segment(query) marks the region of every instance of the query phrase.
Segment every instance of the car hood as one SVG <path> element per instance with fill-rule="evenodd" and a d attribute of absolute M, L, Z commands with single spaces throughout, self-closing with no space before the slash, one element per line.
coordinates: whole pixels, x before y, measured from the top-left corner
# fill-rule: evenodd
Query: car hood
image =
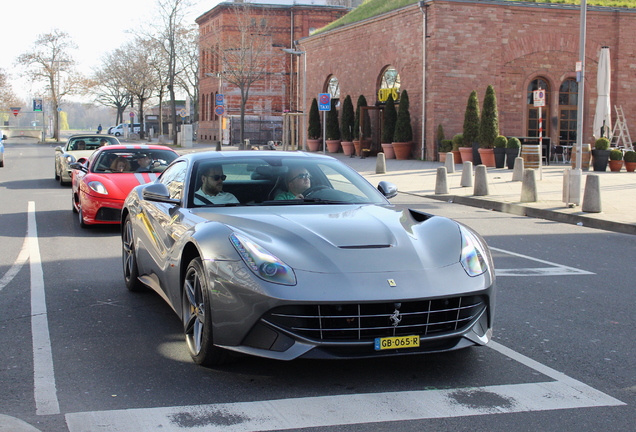
<path fill-rule="evenodd" d="M 158 173 L 108 173 L 104 174 L 96 173 L 90 173 L 83 178 L 83 182 L 87 184 L 93 181 L 99 181 L 105 186 L 108 191 L 108 199 L 119 199 L 124 200 L 132 189 L 137 186 L 152 182 L 156 180 L 160 174 Z M 104 196 L 95 192 L 91 189 L 89 189 L 90 195 Z"/>
<path fill-rule="evenodd" d="M 196 211 L 198 216 L 226 224 L 232 231 L 244 234 L 295 269 L 317 272 L 408 271 L 448 266 L 458 262 L 461 254 L 461 240 L 459 226 L 455 221 L 441 217 L 436 217 L 412 210 L 397 210 L 391 207 L 368 205 L 355 206 L 347 205 L 306 205 L 308 206 L 260 207 L 260 211 L 237 211 L 225 214 L 211 213 L 207 210 Z"/>

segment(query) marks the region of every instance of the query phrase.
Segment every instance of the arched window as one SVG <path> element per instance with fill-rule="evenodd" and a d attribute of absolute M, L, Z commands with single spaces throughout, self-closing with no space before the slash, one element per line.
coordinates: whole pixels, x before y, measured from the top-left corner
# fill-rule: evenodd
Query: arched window
<path fill-rule="evenodd" d="M 528 116 L 527 133 L 527 137 L 539 137 L 539 130 L 540 126 L 539 117 L 539 108 L 534 106 L 534 91 L 541 89 L 545 90 L 545 95 L 546 105 L 541 108 L 541 129 L 542 127 L 541 136 L 544 137 L 549 137 L 549 123 L 547 120 L 549 117 L 550 88 L 546 80 L 542 78 L 537 78 L 528 85 L 527 92 L 527 112 Z"/>
<path fill-rule="evenodd" d="M 395 101 L 399 100 L 400 89 L 401 85 L 400 81 L 400 77 L 396 69 L 392 66 L 388 66 L 382 74 L 378 91 L 377 98 L 378 102 L 384 103 L 388 98 L 389 94 L 392 94 Z"/>
<path fill-rule="evenodd" d="M 338 79 L 334 76 L 332 75 L 328 80 L 326 92 L 330 94 L 332 100 L 334 99 L 339 100 L 340 96 L 340 92 L 339 83 Z"/>
<path fill-rule="evenodd" d="M 578 83 L 573 79 L 566 79 L 561 85 L 559 91 L 559 145 L 573 145 L 576 143 L 577 131 L 577 119 L 578 97 Z"/>

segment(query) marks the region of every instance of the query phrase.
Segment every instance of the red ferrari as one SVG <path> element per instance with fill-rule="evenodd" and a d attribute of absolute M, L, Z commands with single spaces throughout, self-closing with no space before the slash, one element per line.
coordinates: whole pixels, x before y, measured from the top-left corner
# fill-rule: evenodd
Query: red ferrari
<path fill-rule="evenodd" d="M 72 210 L 79 214 L 79 222 L 82 227 L 95 224 L 119 224 L 121 210 L 124 200 L 132 189 L 136 186 L 154 181 L 172 161 L 179 156 L 176 152 L 168 147 L 156 145 L 114 145 L 99 148 L 83 163 L 78 162 L 71 164 L 72 171 Z"/>

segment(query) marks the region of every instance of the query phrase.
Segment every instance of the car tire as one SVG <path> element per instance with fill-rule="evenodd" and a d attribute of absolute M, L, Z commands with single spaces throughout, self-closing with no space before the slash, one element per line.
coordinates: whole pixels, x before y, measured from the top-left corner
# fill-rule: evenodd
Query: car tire
<path fill-rule="evenodd" d="M 182 293 L 182 317 L 187 345 L 191 356 L 194 362 L 200 365 L 209 367 L 220 365 L 227 361 L 228 352 L 221 348 L 214 346 L 211 308 L 208 283 L 201 259 L 197 257 L 190 262 L 185 274 Z"/>
<path fill-rule="evenodd" d="M 79 224 L 81 228 L 88 228 L 89 225 L 87 224 L 86 223 L 84 219 L 82 210 L 81 206 L 77 206 L 79 207 L 78 214 Z"/>
<path fill-rule="evenodd" d="M 115 135 L 117 137 L 119 137 L 121 134 L 118 132 L 116 132 Z"/>
<path fill-rule="evenodd" d="M 72 212 L 74 213 L 78 213 L 78 210 L 76 206 L 75 196 L 76 195 L 72 193 L 71 195 L 72 203 L 71 201 Z"/>
<path fill-rule="evenodd" d="M 65 181 L 63 178 L 62 172 L 61 174 L 60 172 L 59 178 L 59 182 L 61 186 L 65 186 L 69 184 L 69 182 Z"/>
<path fill-rule="evenodd" d="M 132 223 L 130 216 L 127 216 L 122 231 L 122 261 L 125 284 L 129 291 L 136 292 L 146 291 L 145 285 L 138 280 L 138 272 L 133 234 Z"/>

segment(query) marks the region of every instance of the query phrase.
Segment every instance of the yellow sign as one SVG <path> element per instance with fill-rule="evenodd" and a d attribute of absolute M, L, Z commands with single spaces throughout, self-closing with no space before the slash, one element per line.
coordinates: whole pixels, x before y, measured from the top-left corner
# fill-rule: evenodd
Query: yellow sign
<path fill-rule="evenodd" d="M 388 99 L 390 94 L 396 102 L 399 98 L 399 92 L 397 88 L 385 88 L 383 89 L 379 89 L 377 99 L 381 102 L 386 102 Z"/>

